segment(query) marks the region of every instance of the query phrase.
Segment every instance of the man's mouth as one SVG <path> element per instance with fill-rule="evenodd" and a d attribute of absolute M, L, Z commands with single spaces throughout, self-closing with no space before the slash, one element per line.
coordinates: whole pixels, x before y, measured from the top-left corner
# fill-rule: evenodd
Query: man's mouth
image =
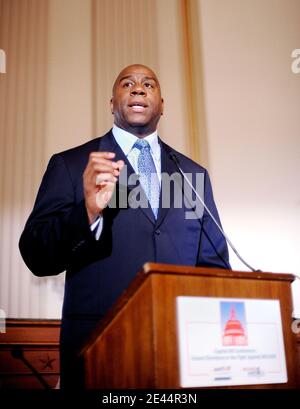
<path fill-rule="evenodd" d="M 134 112 L 144 112 L 147 107 L 147 105 L 143 103 L 133 102 L 135 103 L 132 103 L 128 105 L 132 110 Z"/>

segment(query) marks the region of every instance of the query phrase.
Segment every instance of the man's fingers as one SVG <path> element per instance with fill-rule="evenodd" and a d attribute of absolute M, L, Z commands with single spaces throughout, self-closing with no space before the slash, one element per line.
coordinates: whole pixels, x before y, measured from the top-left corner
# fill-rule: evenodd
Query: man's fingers
<path fill-rule="evenodd" d="M 112 196 L 113 192 L 111 191 L 107 191 L 103 193 L 103 199 L 105 203 L 108 203 L 110 200 Z"/>
<path fill-rule="evenodd" d="M 115 186 L 116 185 L 110 182 L 107 182 L 103 188 L 96 194 L 96 203 L 98 207 L 98 208 L 103 210 L 108 204 L 108 203 L 112 197 L 114 190 Z"/>
<path fill-rule="evenodd" d="M 119 161 L 115 162 L 117 164 L 117 168 L 120 172 L 121 171 L 125 164 L 123 160 L 117 160 Z"/>
<path fill-rule="evenodd" d="M 118 168 L 118 162 L 112 161 L 114 160 L 109 160 L 105 158 L 102 158 L 94 157 L 90 159 L 90 163 L 93 165 L 101 164 L 112 167 L 113 168 Z"/>
<path fill-rule="evenodd" d="M 91 167 L 92 172 L 101 173 L 109 173 L 113 174 L 115 173 L 119 173 L 118 169 L 115 169 L 111 166 L 109 166 L 101 164 L 93 164 L 92 169 Z"/>
<path fill-rule="evenodd" d="M 90 155 L 90 159 L 88 164 L 88 168 L 98 172 L 111 172 L 118 176 L 120 171 L 123 167 L 124 166 L 124 162 L 123 160 L 119 160 L 116 162 L 106 159 L 102 156 L 97 155 L 97 152 L 96 154 L 92 154 Z"/>
<path fill-rule="evenodd" d="M 95 185 L 99 185 L 104 182 L 111 182 L 115 183 L 117 180 L 117 178 L 110 173 L 101 173 L 97 174 L 95 183 L 97 184 Z"/>
<path fill-rule="evenodd" d="M 115 157 L 115 153 L 113 152 L 94 152 L 90 153 L 89 157 L 90 159 L 95 158 L 100 158 L 113 159 Z"/>

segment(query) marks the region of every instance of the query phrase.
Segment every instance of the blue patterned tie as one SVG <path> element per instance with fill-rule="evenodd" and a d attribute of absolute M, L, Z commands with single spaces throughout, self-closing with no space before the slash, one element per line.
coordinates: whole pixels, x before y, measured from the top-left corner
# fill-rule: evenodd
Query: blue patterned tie
<path fill-rule="evenodd" d="M 146 194 L 154 215 L 156 219 L 157 217 L 159 205 L 160 185 L 155 165 L 152 156 L 150 152 L 150 147 L 149 142 L 143 139 L 139 139 L 139 140 L 135 142 L 134 147 L 140 150 L 138 158 L 138 170 L 140 177 L 140 182 Z"/>

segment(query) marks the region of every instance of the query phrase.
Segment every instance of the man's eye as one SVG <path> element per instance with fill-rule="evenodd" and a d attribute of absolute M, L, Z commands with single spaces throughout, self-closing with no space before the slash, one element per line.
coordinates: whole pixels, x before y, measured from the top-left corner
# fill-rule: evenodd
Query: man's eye
<path fill-rule="evenodd" d="M 123 84 L 123 87 L 131 87 L 132 85 L 132 83 L 128 82 L 127 82 Z"/>
<path fill-rule="evenodd" d="M 144 84 L 146 88 L 153 88 L 153 85 L 149 83 L 146 83 Z"/>

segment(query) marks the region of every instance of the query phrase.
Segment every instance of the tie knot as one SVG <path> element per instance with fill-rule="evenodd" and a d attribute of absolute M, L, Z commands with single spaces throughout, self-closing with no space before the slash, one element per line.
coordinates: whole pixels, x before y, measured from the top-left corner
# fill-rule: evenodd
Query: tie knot
<path fill-rule="evenodd" d="M 133 147 L 134 147 L 142 151 L 143 150 L 150 150 L 150 146 L 147 140 L 141 139 L 140 139 L 136 141 Z"/>

